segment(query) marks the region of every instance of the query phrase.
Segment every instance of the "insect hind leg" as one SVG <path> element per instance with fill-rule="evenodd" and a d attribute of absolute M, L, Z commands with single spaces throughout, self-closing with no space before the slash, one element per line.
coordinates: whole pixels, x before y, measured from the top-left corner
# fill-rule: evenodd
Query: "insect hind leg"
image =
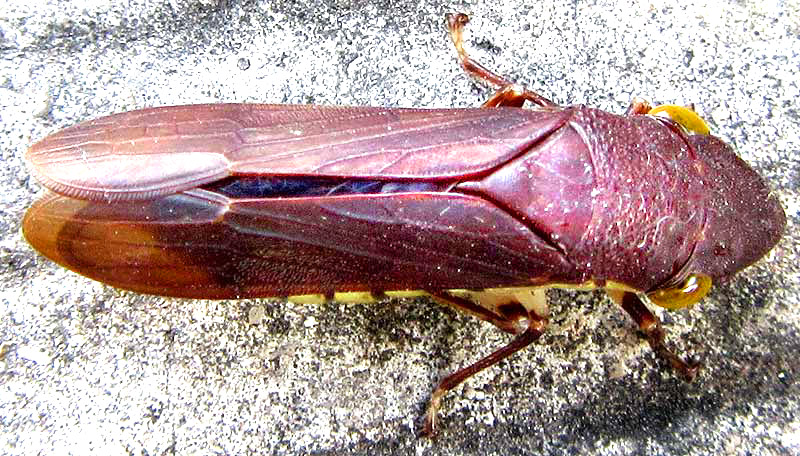
<path fill-rule="evenodd" d="M 453 291 L 437 293 L 430 292 L 436 301 L 460 309 L 492 323 L 504 331 L 517 335 L 511 342 L 479 360 L 444 377 L 432 392 L 420 430 L 420 435 L 432 437 L 438 429 L 438 413 L 443 397 L 451 390 L 473 375 L 496 364 L 533 343 L 542 335 L 548 325 L 546 302 L 546 297 L 543 289 L 529 291 L 510 291 L 502 294 L 495 292 L 462 292 L 471 294 L 470 298 L 458 296 Z M 498 302 L 493 295 L 501 295 Z"/>
<path fill-rule="evenodd" d="M 458 54 L 459 60 L 466 71 L 475 78 L 485 81 L 500 88 L 489 100 L 484 103 L 483 107 L 521 107 L 526 100 L 541 107 L 557 107 L 559 106 L 548 99 L 493 72 L 469 56 L 463 46 L 463 28 L 469 21 L 468 15 L 461 13 L 450 13 L 445 16 L 449 33 Z"/>

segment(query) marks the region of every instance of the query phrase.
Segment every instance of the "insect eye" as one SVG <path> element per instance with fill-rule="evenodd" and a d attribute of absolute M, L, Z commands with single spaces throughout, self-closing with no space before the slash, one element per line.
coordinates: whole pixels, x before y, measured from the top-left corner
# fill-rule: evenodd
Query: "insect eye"
<path fill-rule="evenodd" d="M 701 274 L 692 274 L 682 283 L 674 287 L 657 290 L 648 294 L 649 299 L 656 304 L 670 310 L 677 310 L 692 305 L 705 297 L 710 290 L 712 283 L 711 277 Z"/>
<path fill-rule="evenodd" d="M 675 105 L 660 105 L 650 110 L 647 114 L 655 116 L 662 116 L 672 120 L 684 128 L 690 133 L 695 134 L 707 135 L 711 132 L 704 120 L 692 109 L 687 107 Z"/>

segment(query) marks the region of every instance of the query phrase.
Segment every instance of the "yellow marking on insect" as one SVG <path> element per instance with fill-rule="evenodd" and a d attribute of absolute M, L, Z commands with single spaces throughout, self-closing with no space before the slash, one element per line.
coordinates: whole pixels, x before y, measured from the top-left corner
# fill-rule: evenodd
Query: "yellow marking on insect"
<path fill-rule="evenodd" d="M 305 295 L 296 295 L 288 296 L 287 300 L 295 304 L 322 304 L 326 302 L 326 297 L 322 294 L 307 294 Z"/>
<path fill-rule="evenodd" d="M 471 300 L 484 308 L 492 311 L 498 314 L 501 306 L 513 303 L 517 303 L 521 305 L 528 311 L 532 311 L 537 315 L 541 317 L 547 317 L 549 314 L 549 308 L 546 293 L 547 287 L 512 287 L 508 288 L 492 288 L 478 291 L 462 290 L 448 290 L 447 292 L 451 295 Z"/>
<path fill-rule="evenodd" d="M 542 317 L 549 317 L 549 307 L 546 293 L 546 289 L 542 288 L 513 293 L 513 297 L 529 312 L 532 312 L 536 315 Z"/>
<path fill-rule="evenodd" d="M 502 289 L 468 290 L 460 289 L 446 290 L 446 293 L 452 296 L 467 299 L 480 304 L 482 307 L 495 309 L 502 305 L 517 301 L 513 298 L 513 290 L 523 292 L 524 288 L 504 288 Z"/>
<path fill-rule="evenodd" d="M 358 303 L 371 303 L 378 302 L 374 295 L 370 292 L 335 292 L 334 295 L 333 300 L 340 302 L 357 304 Z"/>
<path fill-rule="evenodd" d="M 692 133 L 706 135 L 710 133 L 710 130 L 706 123 L 696 112 L 689 108 L 683 106 L 673 105 L 660 105 L 650 110 L 647 115 L 663 115 L 671 119 Z"/>
<path fill-rule="evenodd" d="M 603 288 L 606 290 L 614 290 L 630 292 L 635 293 L 639 293 L 643 292 L 625 284 L 613 281 L 609 281 L 602 287 L 595 285 L 594 289 L 599 288 Z"/>
<path fill-rule="evenodd" d="M 590 291 L 601 288 L 639 293 L 640 291 L 621 283 L 608 281 L 601 287 L 595 281 L 591 280 L 580 284 L 560 283 L 548 283 L 536 286 L 520 287 L 501 287 L 481 289 L 448 289 L 442 291 L 449 295 L 471 300 L 488 309 L 496 309 L 500 306 L 513 302 L 520 304 L 528 310 L 532 310 L 538 315 L 545 316 L 549 314 L 545 293 L 548 288 L 555 288 L 582 291 Z M 376 297 L 375 293 L 360 291 L 334 292 L 332 300 L 344 303 L 363 304 L 377 302 L 381 296 Z M 324 294 L 288 295 L 287 300 L 296 304 L 322 304 L 329 300 Z M 383 297 L 401 299 L 430 296 L 426 290 L 391 290 L 380 293 Z"/>
<path fill-rule="evenodd" d="M 418 297 L 427 296 L 428 294 L 427 292 L 420 290 L 402 290 L 400 291 L 387 291 L 383 293 L 388 297 L 393 298 L 414 298 Z"/>
<path fill-rule="evenodd" d="M 675 310 L 691 306 L 706 296 L 710 290 L 712 285 L 712 281 L 710 277 L 700 274 L 692 274 L 682 283 L 674 287 L 653 291 L 647 295 L 650 300 L 657 305 L 670 310 Z"/>

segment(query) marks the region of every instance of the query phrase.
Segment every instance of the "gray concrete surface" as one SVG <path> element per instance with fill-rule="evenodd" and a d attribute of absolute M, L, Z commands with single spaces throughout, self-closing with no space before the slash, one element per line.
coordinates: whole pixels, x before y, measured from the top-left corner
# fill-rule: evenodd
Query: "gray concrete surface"
<path fill-rule="evenodd" d="M 800 6 L 797 1 L 649 2 L 473 2 L 321 0 L 317 1 L 55 1 L 6 0 L 0 7 L 0 213 L 0 452 L 7 454 L 498 454 L 783 454 L 800 452 L 799 387 L 800 309 L 798 212 L 800 208 L 799 60 Z M 491 91 L 469 79 L 458 66 L 443 27 L 443 13 L 455 10 L 472 14 L 466 44 L 481 61 L 563 104 L 582 103 L 621 113 L 633 95 L 647 96 L 657 102 L 695 103 L 717 134 L 733 143 L 745 159 L 767 177 L 786 206 L 789 230 L 776 250 L 691 310 L 664 315 L 672 345 L 701 357 L 707 365 L 698 381 L 688 386 L 660 368 L 625 316 L 598 294 L 555 292 L 553 326 L 540 344 L 479 375 L 446 398 L 441 435 L 433 442 L 415 438 L 414 424 L 436 379 L 509 340 L 496 329 L 423 300 L 354 305 L 295 306 L 276 300 L 214 302 L 164 299 L 119 291 L 65 271 L 37 255 L 21 238 L 20 221 L 26 208 L 42 191 L 22 162 L 25 149 L 34 140 L 79 121 L 139 107 L 206 102 L 254 102 L 439 107 L 479 105 Z"/>

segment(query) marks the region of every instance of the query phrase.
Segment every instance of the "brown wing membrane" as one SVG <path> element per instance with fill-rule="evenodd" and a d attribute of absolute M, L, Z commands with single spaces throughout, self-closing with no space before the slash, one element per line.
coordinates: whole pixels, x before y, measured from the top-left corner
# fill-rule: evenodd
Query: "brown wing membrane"
<path fill-rule="evenodd" d="M 516 220 L 481 199 L 461 195 L 432 193 L 231 201 L 206 191 L 193 191 L 149 201 L 108 203 L 82 201 L 52 194 L 40 200 L 26 215 L 22 229 L 30 243 L 47 257 L 76 272 L 117 287 L 151 294 L 195 298 L 240 298 L 351 291 L 469 288 L 529 285 L 534 281 L 561 280 L 568 278 L 572 270 L 560 254 L 542 242 Z"/>
<path fill-rule="evenodd" d="M 569 113 L 557 110 L 487 109 L 407 109 L 236 104 L 212 104 L 153 108 L 117 114 L 86 122 L 56 133 L 33 145 L 26 155 L 38 177 L 51 190 L 73 197 L 100 201 L 143 200 L 187 190 L 235 174 L 259 174 L 376 178 L 447 178 L 478 174 L 514 156 L 566 121 Z"/>

